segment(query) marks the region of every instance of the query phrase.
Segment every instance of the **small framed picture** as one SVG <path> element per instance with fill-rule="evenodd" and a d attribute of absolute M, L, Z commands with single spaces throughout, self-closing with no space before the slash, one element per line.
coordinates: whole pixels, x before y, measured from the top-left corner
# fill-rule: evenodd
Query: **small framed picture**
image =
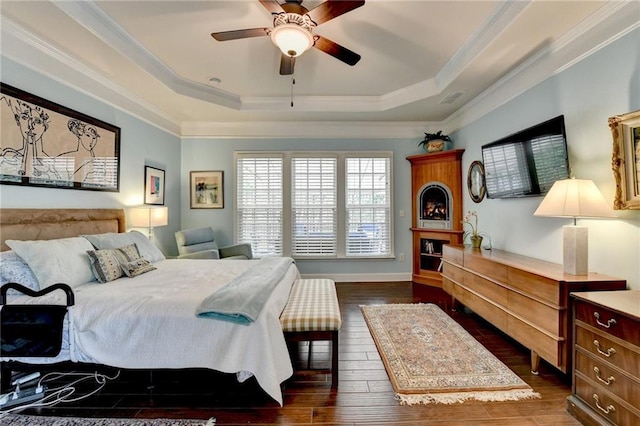
<path fill-rule="evenodd" d="M 192 209 L 203 208 L 224 208 L 223 179 L 223 171 L 190 171 L 190 206 Z"/>
<path fill-rule="evenodd" d="M 147 166 L 145 166 L 145 189 L 144 204 L 155 205 L 164 205 L 165 181 L 165 171 L 163 170 Z"/>

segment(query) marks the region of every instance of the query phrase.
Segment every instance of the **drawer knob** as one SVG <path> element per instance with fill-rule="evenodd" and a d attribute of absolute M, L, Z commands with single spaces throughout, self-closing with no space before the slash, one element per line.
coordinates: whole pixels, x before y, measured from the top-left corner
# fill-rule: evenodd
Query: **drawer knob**
<path fill-rule="evenodd" d="M 615 412 L 615 407 L 612 405 L 611 404 L 606 407 L 607 408 L 602 407 L 599 403 L 599 398 L 597 394 L 595 394 L 594 393 L 593 398 L 595 401 L 596 407 L 605 414 L 609 414 L 611 412 Z"/>
<path fill-rule="evenodd" d="M 597 352 L 605 356 L 605 357 L 609 357 L 616 353 L 616 351 L 614 348 L 610 348 L 605 351 L 603 351 L 600 347 L 600 343 L 598 340 L 594 340 L 593 343 L 596 348 Z"/>
<path fill-rule="evenodd" d="M 613 376 L 608 377 L 607 379 L 603 379 L 600 375 L 600 370 L 598 367 L 594 367 L 594 372 L 598 380 L 608 386 L 615 381 L 615 377 Z"/>
<path fill-rule="evenodd" d="M 616 324 L 616 320 L 612 318 L 612 319 L 607 320 L 606 324 L 600 321 L 600 315 L 598 312 L 594 312 L 594 316 L 596 319 L 597 324 L 607 329 Z"/>

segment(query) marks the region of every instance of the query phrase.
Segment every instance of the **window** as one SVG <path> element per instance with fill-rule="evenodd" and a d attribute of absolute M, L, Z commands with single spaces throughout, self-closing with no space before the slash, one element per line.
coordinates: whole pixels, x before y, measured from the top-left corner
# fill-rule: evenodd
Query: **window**
<path fill-rule="evenodd" d="M 253 157 L 238 157 L 236 164 L 237 168 L 236 177 L 237 186 L 236 201 L 237 229 L 237 240 L 251 242 L 254 256 L 259 257 L 267 255 L 283 255 L 283 157 Z"/>
<path fill-rule="evenodd" d="M 255 257 L 270 255 L 286 255 L 298 258 L 356 258 L 389 257 L 393 255 L 391 216 L 392 209 L 391 194 L 391 153 L 325 153 L 321 152 L 271 153 L 252 153 L 236 152 L 236 165 L 237 199 L 236 206 L 236 241 L 251 242 Z"/>
<path fill-rule="evenodd" d="M 346 254 L 353 256 L 390 254 L 390 231 L 389 227 L 391 210 L 389 179 L 390 158 L 354 158 L 346 158 L 346 211 L 347 235 Z"/>
<path fill-rule="evenodd" d="M 293 256 L 317 255 L 322 256 L 335 256 L 337 252 L 337 238 L 336 219 L 337 205 L 336 158 L 292 158 L 292 252 Z"/>

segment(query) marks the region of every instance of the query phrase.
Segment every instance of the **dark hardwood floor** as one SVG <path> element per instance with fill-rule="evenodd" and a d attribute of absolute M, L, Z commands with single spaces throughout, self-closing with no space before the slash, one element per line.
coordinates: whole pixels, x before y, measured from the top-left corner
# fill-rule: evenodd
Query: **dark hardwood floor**
<path fill-rule="evenodd" d="M 566 411 L 566 397 L 571 393 L 569 378 L 542 361 L 538 377 L 530 372 L 528 351 L 472 313 L 463 310 L 452 312 L 451 299 L 442 290 L 420 286 L 415 295 L 410 282 L 390 283 L 338 283 L 337 288 L 344 322 L 341 330 L 339 362 L 340 381 L 338 390 L 331 390 L 329 373 L 323 372 L 298 372 L 285 386 L 283 408 L 266 396 L 251 378 L 240 385 L 234 376 L 201 370 L 173 371 L 122 371 L 116 380 L 109 381 L 101 391 L 80 401 L 43 408 L 24 410 L 24 414 L 88 417 L 129 417 L 146 418 L 161 417 L 203 419 L 216 418 L 216 425 L 250 424 L 323 425 L 389 424 L 400 425 L 579 425 Z M 540 399 L 515 402 L 468 402 L 452 405 L 399 406 L 376 348 L 358 306 L 367 304 L 408 303 L 429 302 L 438 304 L 487 348 L 542 395 Z M 329 368 L 329 345 L 317 341 L 313 346 L 312 368 Z M 301 343 L 295 365 L 305 365 L 308 346 Z M 97 387 L 96 382 L 77 384 L 78 396 Z M 105 375 L 116 374 L 117 370 L 104 370 Z M 70 382 L 74 378 L 64 378 L 60 383 Z"/>

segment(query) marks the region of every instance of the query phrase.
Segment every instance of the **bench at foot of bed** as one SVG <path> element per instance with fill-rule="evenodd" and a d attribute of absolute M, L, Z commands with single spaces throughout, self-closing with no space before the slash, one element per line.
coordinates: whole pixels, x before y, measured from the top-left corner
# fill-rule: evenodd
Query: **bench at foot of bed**
<path fill-rule="evenodd" d="M 294 282 L 289 298 L 280 318 L 286 341 L 288 345 L 302 341 L 309 341 L 307 368 L 310 368 L 313 341 L 331 341 L 331 364 L 332 388 L 338 388 L 338 335 L 342 322 L 336 290 L 334 281 L 329 279 L 299 279 Z"/>

